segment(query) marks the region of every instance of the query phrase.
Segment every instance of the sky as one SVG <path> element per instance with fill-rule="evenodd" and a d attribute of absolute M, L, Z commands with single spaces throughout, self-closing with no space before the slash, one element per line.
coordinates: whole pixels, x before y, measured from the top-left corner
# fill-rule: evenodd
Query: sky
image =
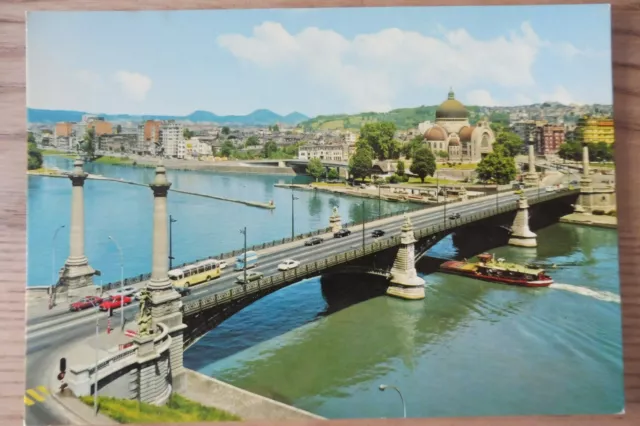
<path fill-rule="evenodd" d="M 568 103 L 612 103 L 610 6 L 604 5 L 350 8 L 124 12 L 29 12 L 27 22 L 27 103 L 30 108 L 78 110 L 94 113 L 151 114 L 186 115 L 198 109 L 221 115 L 244 115 L 262 107 L 283 115 L 296 111 L 309 116 L 372 111 L 382 112 L 397 108 L 435 105 L 445 100 L 451 86 L 459 100 L 468 105 L 518 105 L 549 101 Z"/>

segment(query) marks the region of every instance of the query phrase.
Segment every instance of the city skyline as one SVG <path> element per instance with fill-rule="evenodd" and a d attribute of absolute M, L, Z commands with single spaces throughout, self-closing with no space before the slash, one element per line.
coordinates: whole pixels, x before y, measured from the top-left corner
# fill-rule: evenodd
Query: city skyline
<path fill-rule="evenodd" d="M 354 113 L 439 104 L 449 87 L 453 87 L 457 98 L 467 105 L 504 106 L 545 102 L 610 104 L 612 100 L 609 5 L 570 6 L 570 15 L 562 10 L 568 6 L 308 9 L 146 12 L 35 12 L 28 15 L 27 84 L 28 108 L 92 111 L 101 113 L 186 115 L 198 109 L 221 115 L 243 115 L 264 108 L 282 115 L 298 112 L 311 117 L 323 114 Z"/>

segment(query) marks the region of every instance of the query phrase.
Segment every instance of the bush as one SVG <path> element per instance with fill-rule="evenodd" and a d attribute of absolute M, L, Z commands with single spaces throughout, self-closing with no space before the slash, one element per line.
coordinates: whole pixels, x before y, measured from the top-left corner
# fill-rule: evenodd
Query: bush
<path fill-rule="evenodd" d="M 605 211 L 603 210 L 593 210 L 592 213 L 594 215 L 605 215 Z"/>
<path fill-rule="evenodd" d="M 98 397 L 99 410 L 103 414 L 120 423 L 183 423 L 225 421 L 236 421 L 241 419 L 237 416 L 215 408 L 205 406 L 187 399 L 177 394 L 172 394 L 166 406 L 157 406 L 145 403 L 139 403 L 134 400 L 126 400 L 107 397 Z M 93 406 L 93 396 L 84 396 L 79 399 L 87 405 Z"/>

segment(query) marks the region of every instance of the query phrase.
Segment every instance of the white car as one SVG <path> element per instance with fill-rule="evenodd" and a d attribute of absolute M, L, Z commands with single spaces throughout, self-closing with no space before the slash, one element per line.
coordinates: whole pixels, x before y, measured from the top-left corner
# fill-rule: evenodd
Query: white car
<path fill-rule="evenodd" d="M 296 260 L 291 259 L 287 259 L 278 265 L 278 270 L 284 271 L 296 268 L 300 265 L 300 262 Z"/>
<path fill-rule="evenodd" d="M 129 286 L 130 287 L 126 287 L 123 289 L 118 289 L 116 292 L 115 290 L 115 295 L 122 295 L 130 297 L 134 295 L 136 292 L 136 288 Z"/>
<path fill-rule="evenodd" d="M 227 266 L 227 262 L 223 260 L 220 260 L 219 262 L 219 266 L 221 270 L 225 269 Z"/>
<path fill-rule="evenodd" d="M 546 192 L 554 192 L 555 190 L 555 188 L 551 186 L 547 186 L 545 189 Z"/>

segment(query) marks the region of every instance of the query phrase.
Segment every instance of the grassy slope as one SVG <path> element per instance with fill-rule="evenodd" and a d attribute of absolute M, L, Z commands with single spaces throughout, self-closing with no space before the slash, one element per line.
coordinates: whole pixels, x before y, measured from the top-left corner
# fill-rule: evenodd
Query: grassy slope
<path fill-rule="evenodd" d="M 204 406 L 198 403 L 189 400 L 174 393 L 166 406 L 157 406 L 130 400 L 124 400 L 106 397 L 99 397 L 99 408 L 101 413 L 120 423 L 183 423 L 229 421 L 237 421 L 242 419 L 234 415 L 218 409 Z M 94 401 L 92 395 L 79 398 L 86 404 L 92 406 Z"/>

